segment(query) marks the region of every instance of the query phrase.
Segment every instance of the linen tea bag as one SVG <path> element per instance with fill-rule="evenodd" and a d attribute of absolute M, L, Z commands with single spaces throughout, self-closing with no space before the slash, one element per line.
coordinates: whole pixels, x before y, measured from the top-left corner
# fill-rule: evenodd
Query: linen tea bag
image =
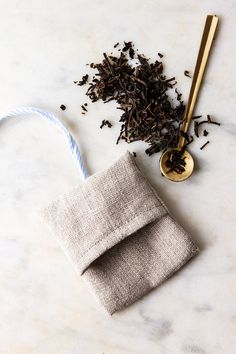
<path fill-rule="evenodd" d="M 142 297 L 152 289 L 160 284 L 174 273 L 199 251 L 191 238 L 173 218 L 155 191 L 147 181 L 138 168 L 132 155 L 128 152 L 106 170 L 93 175 L 66 194 L 54 201 L 45 209 L 44 216 L 63 249 L 72 261 L 80 275 L 88 282 L 102 304 L 110 314 L 122 309 Z"/>
<path fill-rule="evenodd" d="M 89 177 L 82 160 L 79 149 L 74 139 L 64 125 L 51 113 L 38 108 L 30 107 L 21 107 L 0 117 L 0 121 L 14 116 L 29 114 L 35 114 L 41 118 L 48 120 L 64 133 L 68 141 L 70 149 L 76 161 L 84 181 L 64 195 L 60 196 L 43 210 L 43 216 L 64 251 L 70 259 L 81 277 L 90 285 L 100 302 L 110 314 L 122 309 L 134 302 L 162 283 L 180 268 L 198 252 L 198 248 L 191 238 L 172 217 L 152 186 L 148 182 L 137 166 L 133 156 L 128 152 L 108 168 Z"/>

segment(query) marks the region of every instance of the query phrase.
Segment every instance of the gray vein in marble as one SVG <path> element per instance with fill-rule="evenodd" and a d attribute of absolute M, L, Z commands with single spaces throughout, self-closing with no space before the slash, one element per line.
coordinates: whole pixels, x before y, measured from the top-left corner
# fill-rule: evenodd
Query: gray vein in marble
<path fill-rule="evenodd" d="M 194 307 L 194 311 L 201 313 L 210 312 L 213 310 L 211 306 L 208 304 L 201 304 L 203 305 L 199 305 Z"/>
<path fill-rule="evenodd" d="M 183 348 L 184 352 L 188 353 L 203 354 L 207 354 L 207 352 L 202 348 L 198 345 L 194 344 L 190 344 L 183 346 Z"/>

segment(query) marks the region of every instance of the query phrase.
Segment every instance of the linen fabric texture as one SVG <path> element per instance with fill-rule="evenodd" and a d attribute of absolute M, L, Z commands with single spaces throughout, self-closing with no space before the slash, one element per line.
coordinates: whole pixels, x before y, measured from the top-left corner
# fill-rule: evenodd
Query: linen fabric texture
<path fill-rule="evenodd" d="M 136 165 L 133 155 L 128 152 L 109 168 L 93 175 L 69 192 L 51 203 L 43 212 L 46 221 L 55 235 L 59 243 L 81 276 L 87 281 L 101 303 L 110 314 L 120 310 L 138 300 L 173 274 L 198 252 L 198 248 L 191 238 L 169 213 L 166 207 L 153 188 Z"/>

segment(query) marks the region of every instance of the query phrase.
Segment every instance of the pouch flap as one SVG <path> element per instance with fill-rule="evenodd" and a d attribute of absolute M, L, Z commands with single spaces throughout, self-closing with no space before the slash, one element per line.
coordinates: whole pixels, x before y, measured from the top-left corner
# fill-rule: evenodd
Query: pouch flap
<path fill-rule="evenodd" d="M 51 228 L 55 234 L 61 246 L 72 261 L 81 275 L 91 263 L 109 249 L 133 233 L 154 220 L 159 219 L 167 213 L 165 208 L 147 181 L 138 168 L 131 154 L 128 152 L 110 167 L 104 171 L 94 174 L 85 181 L 65 195 L 50 204 L 44 211 L 44 215 Z"/>

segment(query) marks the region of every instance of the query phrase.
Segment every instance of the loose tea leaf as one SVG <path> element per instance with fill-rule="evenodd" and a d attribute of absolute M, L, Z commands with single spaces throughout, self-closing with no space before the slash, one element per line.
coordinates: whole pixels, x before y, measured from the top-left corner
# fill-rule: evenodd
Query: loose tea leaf
<path fill-rule="evenodd" d="M 190 74 L 188 70 L 185 70 L 184 73 L 184 75 L 190 78 L 191 78 Z"/>
<path fill-rule="evenodd" d="M 212 120 L 210 116 L 211 115 L 207 115 L 207 120 L 204 120 L 198 123 L 198 127 L 199 126 L 206 123 L 208 124 L 212 124 L 220 126 L 221 124 L 217 122 Z"/>
<path fill-rule="evenodd" d="M 179 174 L 183 173 L 185 170 L 186 161 L 185 163 L 185 157 L 183 157 L 183 150 L 179 151 L 177 150 L 173 150 L 170 155 L 168 160 L 166 162 L 166 166 L 170 168 L 167 173 L 169 173 L 173 171 L 177 172 Z"/>
<path fill-rule="evenodd" d="M 203 136 L 206 136 L 210 133 L 206 130 L 203 131 Z"/>
<path fill-rule="evenodd" d="M 177 88 L 176 87 L 175 92 L 177 95 L 176 99 L 179 101 L 181 101 L 182 94 L 178 92 Z"/>
<path fill-rule="evenodd" d="M 122 139 L 129 143 L 139 140 L 146 142 L 150 146 L 145 150 L 148 155 L 158 152 L 170 147 L 175 147 L 177 144 L 183 117 L 184 107 L 183 101 L 181 101 L 181 95 L 177 90 L 177 103 L 173 104 L 167 91 L 176 85 L 175 77 L 167 78 L 163 71 L 163 63 L 157 60 L 152 62 L 143 55 L 137 54 L 136 66 L 129 61 L 134 57 L 135 53 L 132 42 L 125 42 L 122 50 L 117 56 L 104 54 L 102 62 L 97 64 L 91 62 L 90 67 L 98 71 L 89 82 L 89 86 L 86 95 L 94 102 L 101 100 L 105 103 L 111 101 L 115 101 L 118 105 L 117 109 L 123 112 L 120 118 L 121 128 L 117 143 Z M 85 81 L 83 76 L 81 82 Z"/>
<path fill-rule="evenodd" d="M 194 121 L 194 130 L 195 136 L 199 138 L 199 130 L 198 132 L 199 123 L 196 121 Z"/>
<path fill-rule="evenodd" d="M 207 144 L 208 145 L 210 142 L 211 141 L 207 141 L 205 144 L 200 147 L 200 150 L 203 150 Z"/>
<path fill-rule="evenodd" d="M 189 140 L 185 143 L 183 151 L 184 150 L 185 150 L 187 146 L 193 142 L 194 140 L 193 136 L 189 136 Z"/>
<path fill-rule="evenodd" d="M 211 115 L 207 115 L 207 120 L 209 124 L 214 124 L 220 126 L 221 124 L 217 122 L 212 120 L 210 116 Z"/>
<path fill-rule="evenodd" d="M 112 124 L 107 120 L 103 120 L 101 125 L 100 128 L 101 130 L 104 126 L 108 126 L 110 129 L 112 126 Z"/>
<path fill-rule="evenodd" d="M 184 137 L 188 144 L 189 142 L 190 144 L 190 141 L 192 137 L 190 137 L 188 133 L 182 131 L 180 132 L 183 137 Z"/>
<path fill-rule="evenodd" d="M 64 111 L 65 109 L 66 111 L 66 107 L 63 103 L 60 107 L 60 109 Z"/>
<path fill-rule="evenodd" d="M 86 112 L 88 112 L 87 108 L 84 106 L 88 104 L 85 104 L 81 106 L 82 110 Z"/>
<path fill-rule="evenodd" d="M 80 86 L 85 85 L 87 82 L 89 77 L 87 73 L 86 75 L 84 75 L 80 81 L 75 81 L 73 82 Z"/>

